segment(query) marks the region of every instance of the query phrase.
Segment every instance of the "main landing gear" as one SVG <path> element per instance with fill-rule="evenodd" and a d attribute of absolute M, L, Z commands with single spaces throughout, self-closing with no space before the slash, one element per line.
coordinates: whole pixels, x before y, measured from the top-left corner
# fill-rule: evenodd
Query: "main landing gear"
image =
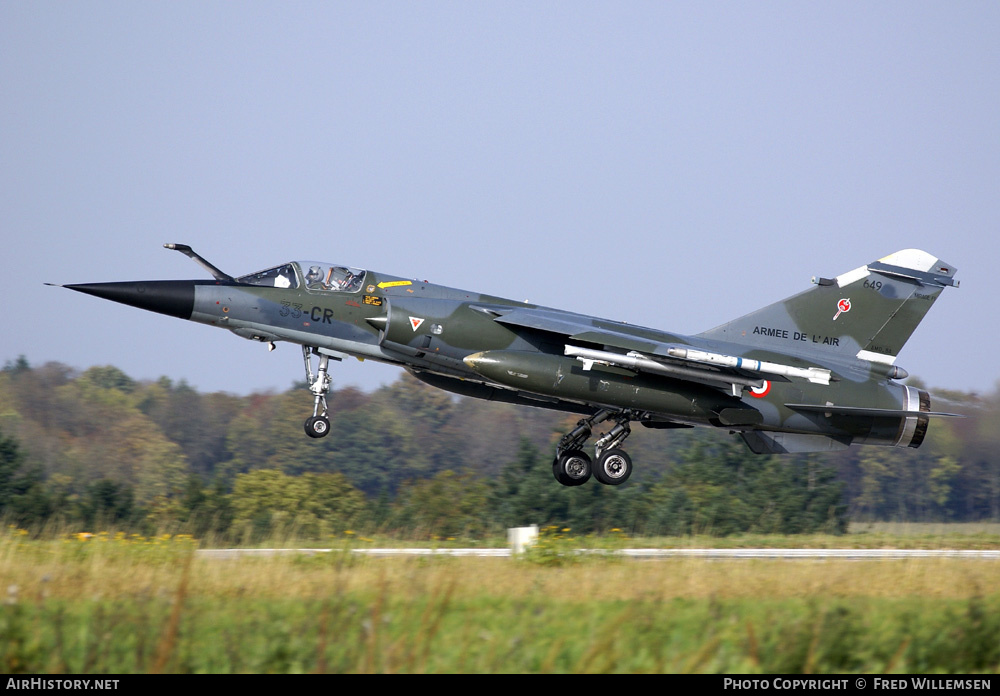
<path fill-rule="evenodd" d="M 330 356 L 317 352 L 319 356 L 319 364 L 315 376 L 312 371 L 312 349 L 308 346 L 302 346 L 307 381 L 310 391 L 314 397 L 314 404 L 313 415 L 305 421 L 304 428 L 307 435 L 313 438 L 323 438 L 329 433 L 330 425 L 326 395 L 330 389 L 332 380 L 328 373 Z"/>
<path fill-rule="evenodd" d="M 553 462 L 553 475 L 560 484 L 568 486 L 583 485 L 592 475 L 601 483 L 607 485 L 619 485 L 627 480 L 632 472 L 631 457 L 620 447 L 630 433 L 629 422 L 639 415 L 631 411 L 616 411 L 605 409 L 588 418 L 582 419 L 572 431 L 561 438 L 556 449 L 556 456 Z M 616 424 L 595 443 L 596 463 L 581 449 L 590 437 L 594 426 L 608 420 L 613 420 Z"/>

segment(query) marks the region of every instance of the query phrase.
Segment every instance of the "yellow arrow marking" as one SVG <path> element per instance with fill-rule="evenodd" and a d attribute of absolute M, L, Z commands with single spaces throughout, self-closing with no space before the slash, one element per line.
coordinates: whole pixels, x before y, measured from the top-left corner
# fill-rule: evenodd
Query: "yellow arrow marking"
<path fill-rule="evenodd" d="M 383 289 L 392 287 L 412 285 L 412 281 L 405 280 L 401 281 L 382 282 L 378 284 L 378 288 Z"/>

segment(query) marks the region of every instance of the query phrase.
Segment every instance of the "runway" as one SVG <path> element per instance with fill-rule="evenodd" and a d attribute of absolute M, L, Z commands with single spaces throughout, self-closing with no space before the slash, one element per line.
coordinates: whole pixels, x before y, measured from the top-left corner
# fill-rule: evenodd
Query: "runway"
<path fill-rule="evenodd" d="M 579 553 L 613 554 L 641 560 L 650 560 L 676 558 L 697 558 L 713 560 L 742 560 L 759 559 L 782 560 L 821 560 L 826 559 L 859 560 L 938 558 L 1000 560 L 1000 550 L 844 549 L 789 549 L 767 548 L 709 549 L 699 548 L 667 549 L 636 549 L 610 550 L 579 549 Z M 354 554 L 378 557 L 429 556 L 472 557 L 510 557 L 514 554 L 510 548 L 368 548 L 350 550 Z M 292 554 L 315 555 L 342 551 L 341 549 L 304 548 L 300 549 L 204 549 L 196 551 L 196 556 L 203 559 L 221 560 L 252 557 L 267 557 Z"/>

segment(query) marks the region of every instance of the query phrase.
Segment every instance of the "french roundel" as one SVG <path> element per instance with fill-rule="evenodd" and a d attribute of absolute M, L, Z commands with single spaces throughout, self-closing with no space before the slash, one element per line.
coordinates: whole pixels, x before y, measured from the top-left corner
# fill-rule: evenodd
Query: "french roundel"
<path fill-rule="evenodd" d="M 770 392 L 771 386 L 771 382 L 766 379 L 760 387 L 751 387 L 750 390 L 751 395 L 755 398 L 762 398 L 766 396 Z"/>

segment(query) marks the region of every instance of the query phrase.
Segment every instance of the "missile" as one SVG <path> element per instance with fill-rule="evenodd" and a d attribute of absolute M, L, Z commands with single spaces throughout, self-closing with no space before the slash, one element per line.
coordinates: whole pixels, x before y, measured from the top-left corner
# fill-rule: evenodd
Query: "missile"
<path fill-rule="evenodd" d="M 735 375 L 728 375 L 715 372 L 708 372 L 702 369 L 682 367 L 653 360 L 637 352 L 622 354 L 565 345 L 565 355 L 575 357 L 583 363 L 585 371 L 589 371 L 594 364 L 612 365 L 640 371 L 651 372 L 667 376 L 725 385 L 737 385 L 741 387 L 761 387 L 763 379 L 752 379 Z"/>
<path fill-rule="evenodd" d="M 670 357 L 701 363 L 790 377 L 796 377 L 805 379 L 812 383 L 818 384 L 829 385 L 831 377 L 831 371 L 815 367 L 803 368 L 708 352 L 693 349 L 671 348 L 666 352 Z"/>
<path fill-rule="evenodd" d="M 682 367 L 654 360 L 638 352 L 623 354 L 582 348 L 566 345 L 565 354 L 583 362 L 586 371 L 594 364 L 614 365 L 631 369 L 718 383 L 755 387 L 759 387 L 762 381 L 719 373 L 707 372 L 701 369 Z M 688 361 L 763 373 L 802 378 L 814 383 L 828 385 L 831 377 L 831 371 L 816 367 L 802 368 L 688 349 L 670 348 L 667 353 L 672 357 Z"/>

